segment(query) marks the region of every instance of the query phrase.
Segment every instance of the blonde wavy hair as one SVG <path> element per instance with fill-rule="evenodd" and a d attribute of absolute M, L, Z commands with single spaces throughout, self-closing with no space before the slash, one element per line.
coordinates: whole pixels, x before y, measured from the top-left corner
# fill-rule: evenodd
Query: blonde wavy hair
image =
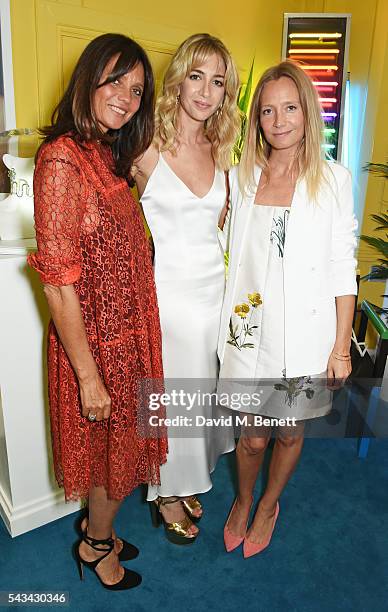
<path fill-rule="evenodd" d="M 205 62 L 211 55 L 215 54 L 222 59 L 226 67 L 224 82 L 225 93 L 220 112 L 215 113 L 205 121 L 205 133 L 212 145 L 212 153 L 217 169 L 228 170 L 231 164 L 231 152 L 241 126 L 240 113 L 237 106 L 237 97 L 239 86 L 239 78 L 235 64 L 228 50 L 220 40 L 208 34 L 195 34 L 186 39 L 179 47 L 175 53 L 166 72 L 163 83 L 162 92 L 156 103 L 154 143 L 159 150 L 163 151 L 167 150 L 176 155 L 179 142 L 178 138 L 177 113 L 178 108 L 177 99 L 180 90 L 180 86 L 191 71 Z"/>
<path fill-rule="evenodd" d="M 268 82 L 285 77 L 292 79 L 298 90 L 301 106 L 305 122 L 304 129 L 304 137 L 296 154 L 295 163 L 295 172 L 298 179 L 305 177 L 309 199 L 315 201 L 322 183 L 327 183 L 327 169 L 322 148 L 323 140 L 323 121 L 317 92 L 311 80 L 306 74 L 294 61 L 286 60 L 266 70 L 259 80 L 252 99 L 246 137 L 239 167 L 239 183 L 241 191 L 247 193 L 255 189 L 254 180 L 254 167 L 256 163 L 267 173 L 269 169 L 268 162 L 271 152 L 271 146 L 265 139 L 260 122 L 260 100 L 263 89 Z"/>

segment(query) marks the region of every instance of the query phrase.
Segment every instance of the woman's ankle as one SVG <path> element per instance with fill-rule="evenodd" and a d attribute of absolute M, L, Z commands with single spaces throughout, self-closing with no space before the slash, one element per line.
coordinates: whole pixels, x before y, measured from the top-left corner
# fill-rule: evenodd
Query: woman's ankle
<path fill-rule="evenodd" d="M 96 550 L 90 546 L 84 540 L 80 542 L 79 548 L 79 552 L 82 558 L 87 561 L 92 561 L 102 557 L 110 550 L 109 546 L 101 546 L 101 550 Z"/>
<path fill-rule="evenodd" d="M 252 503 L 253 498 L 253 494 L 251 493 L 245 494 L 238 493 L 237 498 L 237 502 L 239 506 L 246 507 L 250 507 Z"/>
<path fill-rule="evenodd" d="M 262 511 L 265 514 L 273 514 L 276 510 L 277 500 L 268 500 L 264 498 L 263 498 L 259 501 L 258 506 L 258 510 Z"/>
<path fill-rule="evenodd" d="M 94 526 L 89 523 L 88 523 L 86 532 L 85 536 L 94 540 L 103 541 L 101 540 L 105 541 L 110 542 L 108 541 L 112 539 L 112 529 L 107 528 L 109 529 L 94 528 L 92 527 Z M 103 545 L 97 545 L 100 547 Z"/>

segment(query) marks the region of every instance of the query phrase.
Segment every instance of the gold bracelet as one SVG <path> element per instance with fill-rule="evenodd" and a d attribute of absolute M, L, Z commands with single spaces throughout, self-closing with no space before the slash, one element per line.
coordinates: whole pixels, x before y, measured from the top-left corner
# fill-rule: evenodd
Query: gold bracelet
<path fill-rule="evenodd" d="M 351 357 L 349 353 L 349 355 L 342 355 L 333 351 L 332 353 L 335 359 L 343 361 L 351 361 Z"/>

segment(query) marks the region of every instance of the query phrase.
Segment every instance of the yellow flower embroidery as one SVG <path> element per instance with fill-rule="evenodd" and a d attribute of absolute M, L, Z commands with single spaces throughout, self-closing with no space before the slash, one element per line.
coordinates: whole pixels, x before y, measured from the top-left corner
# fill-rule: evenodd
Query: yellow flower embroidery
<path fill-rule="evenodd" d="M 261 296 L 259 293 L 255 292 L 254 293 L 248 294 L 248 299 L 253 308 L 255 308 L 263 303 L 262 302 Z"/>
<path fill-rule="evenodd" d="M 243 303 L 243 304 L 236 305 L 234 311 L 241 319 L 245 319 L 250 310 L 250 308 L 248 304 Z"/>
<path fill-rule="evenodd" d="M 254 309 L 263 304 L 262 303 L 261 294 L 257 292 L 247 293 L 249 304 L 244 302 L 235 306 L 234 309 L 234 313 L 242 320 L 235 325 L 233 325 L 232 316 L 229 323 L 229 328 L 230 336 L 227 343 L 235 347 L 240 351 L 244 348 L 254 348 L 254 343 L 246 341 L 250 338 L 254 336 L 254 330 L 258 328 L 258 325 L 252 325 L 252 315 L 254 315 Z"/>

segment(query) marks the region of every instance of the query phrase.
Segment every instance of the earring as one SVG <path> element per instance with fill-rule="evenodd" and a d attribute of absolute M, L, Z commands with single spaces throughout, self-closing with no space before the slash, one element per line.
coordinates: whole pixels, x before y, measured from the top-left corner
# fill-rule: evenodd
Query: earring
<path fill-rule="evenodd" d="M 222 114 L 223 110 L 223 104 L 220 105 L 222 106 L 219 106 L 216 112 L 217 118 L 220 118 Z"/>
<path fill-rule="evenodd" d="M 177 94 L 175 104 L 177 107 L 180 101 L 180 94 Z"/>

